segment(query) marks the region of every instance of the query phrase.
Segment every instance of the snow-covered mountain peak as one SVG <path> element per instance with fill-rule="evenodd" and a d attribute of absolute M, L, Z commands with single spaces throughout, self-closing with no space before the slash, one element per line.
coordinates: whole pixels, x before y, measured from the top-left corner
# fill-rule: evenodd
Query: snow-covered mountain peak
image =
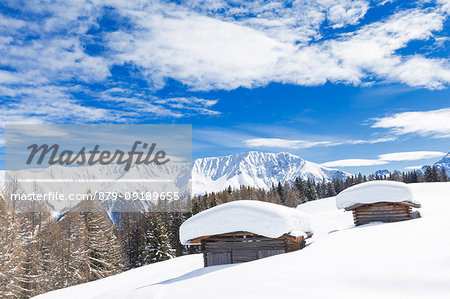
<path fill-rule="evenodd" d="M 450 165 L 450 152 L 448 153 L 440 160 L 435 163 L 437 164 L 446 164 Z"/>
<path fill-rule="evenodd" d="M 348 174 L 339 170 L 331 169 L 323 167 L 315 163 L 309 162 L 295 155 L 286 152 L 276 153 L 267 153 L 255 151 L 250 151 L 226 156 L 205 158 L 196 160 L 193 167 L 193 194 L 200 194 L 206 192 L 215 192 L 225 190 L 229 185 L 233 188 L 239 188 L 241 185 L 267 189 L 281 181 L 281 183 L 292 182 L 298 177 L 305 179 L 312 179 L 318 181 L 326 181 L 331 180 L 336 177 L 341 178 L 345 178 Z"/>
<path fill-rule="evenodd" d="M 450 152 L 449 152 L 441 159 L 435 163 L 434 162 L 434 166 L 438 166 L 436 167 L 441 170 L 444 169 L 448 173 L 446 174 L 450 173 Z M 430 165 L 424 165 L 422 168 L 422 172 L 425 172 L 426 170 Z"/>
<path fill-rule="evenodd" d="M 388 169 L 384 169 L 382 170 L 378 170 L 374 173 L 377 175 L 380 176 L 385 176 L 390 174 L 391 173 Z"/>

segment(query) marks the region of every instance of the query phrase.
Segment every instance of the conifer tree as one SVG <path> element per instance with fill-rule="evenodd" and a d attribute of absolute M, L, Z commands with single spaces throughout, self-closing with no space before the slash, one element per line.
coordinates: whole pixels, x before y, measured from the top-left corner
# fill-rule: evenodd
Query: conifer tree
<path fill-rule="evenodd" d="M 315 200 L 319 199 L 318 193 L 317 192 L 316 187 L 314 183 L 315 182 L 310 179 L 308 179 L 306 185 L 306 196 L 308 199 L 309 200 Z"/>
<path fill-rule="evenodd" d="M 64 287 L 75 285 L 89 281 L 89 258 L 88 237 L 88 233 L 84 216 L 85 215 L 78 210 L 74 210 L 64 214 L 59 223 L 61 227 L 64 240 L 61 250 L 62 262 L 63 263 L 62 268 L 63 268 L 62 279 Z"/>
<path fill-rule="evenodd" d="M 192 210 L 192 214 L 194 215 L 202 211 L 201 204 L 200 206 L 199 199 L 197 198 L 195 198 L 193 202 Z"/>
<path fill-rule="evenodd" d="M 21 266 L 22 252 L 17 225 L 13 220 L 13 215 L 14 211 L 8 209 L 4 195 L 0 194 L 0 293 L 6 298 L 21 298 L 21 290 L 19 286 L 19 279 L 21 275 Z"/>
<path fill-rule="evenodd" d="M 152 215 L 148 215 L 148 221 L 146 229 L 143 236 L 144 240 L 143 246 L 141 252 L 140 260 L 143 265 L 149 264 L 169 259 L 175 256 L 175 253 L 171 246 L 169 236 L 167 231 L 158 213 Z"/>
<path fill-rule="evenodd" d="M 140 222 L 141 215 L 148 213 L 148 212 L 143 213 L 125 212 L 120 216 L 122 220 L 119 224 L 119 231 L 121 238 L 123 254 L 124 254 L 124 265 L 125 269 L 129 269 L 134 268 L 140 266 L 139 257 L 140 253 L 139 250 L 141 247 L 140 241 L 141 241 L 140 235 L 142 230 Z"/>
<path fill-rule="evenodd" d="M 184 246 L 180 243 L 179 236 L 179 229 L 182 223 L 187 219 L 183 213 L 181 212 L 175 212 L 173 213 L 172 222 L 169 228 L 170 228 L 169 235 L 171 248 L 173 248 L 175 256 L 180 256 L 182 255 L 184 250 Z"/>
<path fill-rule="evenodd" d="M 448 178 L 445 168 L 442 168 L 441 172 L 440 173 L 439 180 L 442 182 L 447 182 L 448 180 Z"/>
<path fill-rule="evenodd" d="M 38 263 L 40 267 L 38 270 L 39 274 L 35 280 L 36 282 L 33 290 L 36 294 L 40 294 L 64 287 L 66 286 L 61 278 L 64 273 L 61 251 L 64 242 L 62 242 L 63 239 L 61 229 L 56 220 L 49 211 L 41 211 L 39 214 L 39 225 L 37 229 L 37 235 Z"/>
<path fill-rule="evenodd" d="M 424 181 L 427 182 L 438 182 L 440 181 L 438 168 L 435 166 L 430 167 L 428 166 L 424 174 Z"/>
<path fill-rule="evenodd" d="M 409 183 L 415 183 L 419 182 L 419 180 L 418 176 L 417 171 L 414 170 L 410 175 L 409 179 Z"/>
<path fill-rule="evenodd" d="M 152 228 L 151 234 L 147 237 L 149 238 L 148 249 L 150 261 L 151 263 L 166 260 L 174 257 L 175 253 L 171 246 L 170 240 L 166 228 L 163 224 L 162 219 L 161 221 L 160 215 L 156 214 L 153 218 Z"/>
<path fill-rule="evenodd" d="M 88 276 L 90 281 L 116 274 L 121 272 L 124 267 L 122 252 L 120 241 L 116 235 L 113 225 L 105 211 L 99 206 L 98 202 L 91 203 L 98 206 L 96 207 L 89 207 L 91 210 L 87 212 L 83 212 L 84 219 L 87 231 L 87 238 L 89 265 Z"/>
<path fill-rule="evenodd" d="M 328 182 L 326 185 L 326 197 L 330 197 L 335 196 L 337 195 L 336 191 L 334 187 L 334 184 L 332 182 Z"/>
<path fill-rule="evenodd" d="M 21 295 L 26 298 L 32 297 L 36 295 L 37 282 L 42 274 L 41 269 L 41 260 L 39 257 L 39 245 L 37 235 L 38 226 L 37 221 L 38 217 L 36 212 L 22 212 L 16 214 L 16 221 L 18 221 L 18 227 L 22 252 L 21 265 L 21 269 L 19 279 L 19 286 L 21 289 Z"/>
<path fill-rule="evenodd" d="M 298 195 L 298 191 L 295 185 L 291 186 L 293 187 L 285 187 L 286 196 L 286 200 L 285 204 L 286 206 L 295 208 L 296 207 L 301 203 L 300 198 Z"/>

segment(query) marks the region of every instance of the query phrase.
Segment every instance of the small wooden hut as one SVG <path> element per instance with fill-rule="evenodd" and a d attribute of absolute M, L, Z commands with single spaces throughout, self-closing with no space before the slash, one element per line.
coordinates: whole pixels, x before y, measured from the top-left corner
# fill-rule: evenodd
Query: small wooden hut
<path fill-rule="evenodd" d="M 195 244 L 201 244 L 205 267 L 214 265 L 242 263 L 301 249 L 306 245 L 305 239 L 312 236 L 309 221 L 306 215 L 300 211 L 282 206 L 264 202 L 244 200 L 228 203 L 209 209 L 190 218 L 180 227 L 180 240 L 184 245 Z"/>
<path fill-rule="evenodd" d="M 414 218 L 412 208 L 420 208 L 421 204 L 413 200 L 412 194 L 408 186 L 404 183 L 389 181 L 373 181 L 360 184 L 349 188 L 340 193 L 336 198 L 337 207 L 353 213 L 354 222 L 356 226 L 366 224 L 373 222 L 392 222 L 408 220 Z"/>

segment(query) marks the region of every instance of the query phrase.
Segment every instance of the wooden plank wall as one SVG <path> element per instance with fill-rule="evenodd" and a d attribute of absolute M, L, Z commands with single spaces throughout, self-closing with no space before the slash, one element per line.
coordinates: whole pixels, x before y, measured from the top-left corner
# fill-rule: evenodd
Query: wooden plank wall
<path fill-rule="evenodd" d="M 306 241 L 304 240 L 298 242 L 294 242 L 290 240 L 287 239 L 286 242 L 286 252 L 290 252 L 302 249 L 303 248 L 306 246 Z"/>
<path fill-rule="evenodd" d="M 267 238 L 260 236 L 254 235 L 244 238 L 240 237 L 238 238 L 219 236 L 213 236 L 207 239 L 202 240 L 202 250 L 204 258 L 204 263 L 205 267 L 214 265 L 246 262 L 274 255 L 301 249 L 305 246 L 305 241 L 296 242 L 283 238 L 279 238 L 275 239 Z"/>
<path fill-rule="evenodd" d="M 360 225 L 367 224 L 371 222 L 393 222 L 407 220 L 412 219 L 412 211 L 410 206 L 400 204 L 392 203 L 377 203 L 373 204 L 364 205 L 354 209 L 353 212 L 354 221 L 355 225 Z"/>
<path fill-rule="evenodd" d="M 231 255 L 231 251 L 225 251 L 223 252 L 205 252 L 204 255 L 204 265 L 205 267 L 210 266 L 226 264 L 231 264 L 232 262 Z"/>

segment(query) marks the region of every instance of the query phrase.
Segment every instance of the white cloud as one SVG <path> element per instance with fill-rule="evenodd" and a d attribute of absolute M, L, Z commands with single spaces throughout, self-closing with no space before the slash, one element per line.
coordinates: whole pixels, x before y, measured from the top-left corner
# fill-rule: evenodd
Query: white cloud
<path fill-rule="evenodd" d="M 395 13 L 391 17 L 366 25 L 355 31 L 339 35 L 335 38 L 320 40 L 319 28 L 326 19 L 337 27 L 356 23 L 368 8 L 365 1 L 316 1 L 306 10 L 317 15 L 312 17 L 304 12 L 296 15 L 297 7 L 287 9 L 280 3 L 263 5 L 258 9 L 247 5 L 233 10 L 224 2 L 211 2 L 202 9 L 203 1 L 196 4 L 186 5 L 189 9 L 179 5 L 158 6 L 139 11 L 129 10 L 139 29 L 134 32 L 115 32 L 108 35 L 110 47 L 115 50 L 115 57 L 119 63 L 132 62 L 141 67 L 149 80 L 163 83 L 165 77 L 172 77 L 198 90 L 223 89 L 233 89 L 240 86 L 249 87 L 264 85 L 272 81 L 302 85 L 320 85 L 328 81 L 360 84 L 373 78 L 429 88 L 444 88 L 450 81 L 448 59 L 432 59 L 420 55 L 402 56 L 397 50 L 404 48 L 412 40 L 428 40 L 436 32 L 442 30 L 446 15 L 440 8 L 412 9 Z M 217 13 L 219 7 L 225 13 Z"/>
<path fill-rule="evenodd" d="M 388 142 L 397 140 L 397 138 L 393 137 L 382 137 L 384 138 L 380 138 L 365 140 L 351 140 L 345 141 L 341 144 L 373 144 L 377 143 Z"/>
<path fill-rule="evenodd" d="M 441 88 L 447 85 L 450 81 L 450 69 L 448 60 L 444 59 L 433 59 L 421 57 L 416 55 L 408 59 L 403 63 L 392 69 L 389 77 L 396 78 L 410 86 L 418 86 L 432 88 Z"/>
<path fill-rule="evenodd" d="M 383 154 L 378 156 L 379 160 L 386 161 L 409 161 L 427 159 L 433 158 L 440 157 L 444 156 L 447 153 L 436 151 L 413 151 L 411 152 L 402 152 Z"/>
<path fill-rule="evenodd" d="M 109 35 L 109 43 L 111 48 L 115 50 L 117 63 L 131 62 L 143 68 L 144 75 L 150 80 L 158 82 L 164 77 L 172 77 L 198 90 L 221 89 L 234 89 L 241 86 L 249 87 L 269 83 L 271 79 L 266 75 L 274 73 L 279 59 L 288 55 L 295 49 L 292 45 L 281 43 L 266 36 L 262 33 L 251 28 L 203 16 L 190 12 L 177 10 L 160 14 L 156 12 L 148 13 L 137 13 L 133 16 L 142 29 L 132 33 L 116 32 Z"/>
<path fill-rule="evenodd" d="M 344 160 L 329 161 L 331 162 L 322 163 L 321 165 L 325 167 L 347 167 L 366 166 L 370 166 L 388 164 L 388 162 L 374 159 L 342 159 Z"/>
<path fill-rule="evenodd" d="M 365 15 L 369 7 L 368 1 L 327 1 L 321 1 L 326 3 L 331 4 L 328 10 L 327 18 L 331 23 L 333 28 L 343 27 L 349 24 L 357 24 L 359 20 Z"/>
<path fill-rule="evenodd" d="M 120 121 L 122 116 L 123 112 L 83 105 L 78 101 L 69 96 L 67 89 L 63 87 L 47 85 L 45 86 L 25 88 L 18 90 L 11 90 L 15 97 L 20 97 L 20 100 L 11 100 L 0 105 L 0 124 L 13 123 L 37 123 L 70 121 L 75 123 L 92 122 L 104 120 Z"/>
<path fill-rule="evenodd" d="M 243 86 L 249 88 L 275 82 L 303 85 L 319 85 L 328 82 L 358 84 L 382 80 L 429 88 L 444 88 L 450 81 L 450 70 L 448 58 L 430 58 L 420 54 L 404 55 L 399 51 L 415 40 L 427 40 L 437 36 L 448 16 L 448 2 L 442 1 L 435 7 L 400 10 L 378 21 L 354 29 L 347 25 L 357 25 L 370 8 L 370 2 L 362 0 L 337 0 L 295 1 L 290 6 L 281 1 L 182 1 L 178 4 L 163 2 L 119 1 L 107 3 L 117 16 L 118 23 L 127 23 L 110 32 L 102 31 L 99 21 L 105 14 L 104 1 L 9 2 L 12 8 L 35 17 L 22 19 L 0 15 L 0 49 L 2 64 L 9 67 L 0 71 L 0 97 L 12 102 L 1 106 L 0 118 L 14 121 L 25 119 L 32 121 L 115 121 L 132 120 L 141 113 L 156 117 L 181 117 L 185 115 L 216 115 L 220 113 L 211 109 L 211 100 L 197 101 L 195 97 L 159 99 L 154 96 L 155 91 L 163 87 L 168 78 L 178 80 L 192 90 L 233 89 Z M 132 76 L 148 81 L 148 87 L 138 87 L 113 79 L 112 67 L 131 65 L 135 72 Z M 86 100 L 73 95 L 76 88 L 87 89 L 96 84 L 110 88 L 121 88 L 129 91 L 120 95 L 89 90 Z M 339 33 L 322 36 L 324 26 L 329 28 L 348 27 L 347 33 Z M 91 54 L 86 50 L 89 42 L 99 42 L 100 55 Z M 91 99 L 104 102 L 101 108 L 92 107 Z M 301 141 L 289 146 L 306 146 Z M 48 90 L 57 90 L 53 96 Z M 441 136 L 450 136 L 448 131 Z M 92 34 L 97 29 L 100 33 Z"/>
<path fill-rule="evenodd" d="M 125 89 L 113 88 L 102 92 L 98 92 L 78 86 L 68 87 L 47 84 L 45 85 L 29 86 L 18 89 L 0 86 L 0 93 L 11 99 L 0 104 L 0 125 L 8 123 L 54 123 L 69 122 L 73 123 L 112 122 L 132 122 L 140 118 L 153 116 L 178 118 L 193 115 L 208 115 L 212 116 L 220 114 L 211 108 L 218 101 L 192 97 L 188 98 L 175 98 L 161 99 L 148 94 Z M 101 108 L 89 105 L 71 95 L 75 92 L 82 96 L 86 94 L 95 100 L 105 102 L 105 107 Z"/>
<path fill-rule="evenodd" d="M 195 97 L 188 97 L 158 98 L 146 92 L 137 92 L 133 90 L 129 90 L 120 88 L 111 88 L 101 93 L 98 97 L 104 101 L 117 103 L 117 107 L 120 107 L 122 111 L 127 111 L 137 117 L 143 113 L 150 113 L 162 117 L 168 117 L 179 118 L 184 116 L 203 115 L 215 116 L 221 113 L 212 109 L 212 107 L 219 101 L 216 99 L 212 100 Z"/>
<path fill-rule="evenodd" d="M 369 1 L 361 0 L 332 0 L 302 1 L 294 1 L 290 3 L 283 1 L 266 1 L 262 0 L 250 1 L 221 1 L 187 0 L 181 1 L 181 6 L 186 7 L 206 16 L 219 19 L 225 21 L 232 21 L 243 26 L 247 26 L 257 30 L 263 32 L 268 36 L 284 42 L 307 41 L 319 36 L 319 28 L 325 20 L 334 28 L 357 24 L 367 11 L 369 7 Z"/>
<path fill-rule="evenodd" d="M 327 167 L 342 167 L 365 166 L 369 166 L 389 164 L 391 162 L 420 160 L 434 158 L 443 156 L 447 153 L 435 151 L 415 151 L 413 152 L 404 152 L 390 153 L 379 155 L 377 159 L 346 159 L 334 161 L 323 163 L 320 165 Z M 417 166 L 405 167 L 405 169 L 414 169 L 421 168 L 421 166 L 416 167 Z"/>
<path fill-rule="evenodd" d="M 394 134 L 400 135 L 413 133 L 423 136 L 431 136 L 437 138 L 450 138 L 450 108 L 440 109 L 441 110 L 424 111 L 404 112 L 381 118 L 377 118 L 373 119 L 374 123 L 370 127 L 377 128 L 382 128 L 391 129 Z"/>
<path fill-rule="evenodd" d="M 98 18 L 103 16 L 103 3 L 79 2 L 38 3 L 30 2 L 19 4 L 12 2 L 8 3 L 15 10 L 22 11 L 23 15 L 30 14 L 40 15 L 21 20 L 0 15 L 0 51 L 2 58 L 2 65 L 8 67 L 0 71 L 0 96 L 4 100 L 0 104 L 0 123 L 81 122 L 109 121 L 114 122 L 133 121 L 140 117 L 181 117 L 185 115 L 218 115 L 216 111 L 210 109 L 214 101 L 204 100 L 192 101 L 192 107 L 187 103 L 182 107 L 177 108 L 173 103 L 155 103 L 159 98 L 151 95 L 152 90 L 147 88 L 137 88 L 112 80 L 110 69 L 116 60 L 111 58 L 107 51 L 101 55 L 91 55 L 86 52 L 86 45 L 93 36 L 87 31 L 98 26 Z M 113 94 L 90 89 L 89 84 L 97 84 L 104 87 L 124 85 L 125 94 Z M 98 108 L 92 101 L 103 101 L 102 108 Z M 107 48 L 107 43 L 97 45 Z M 130 5 L 136 7 L 136 3 Z M 101 34 L 95 37 L 101 38 Z"/>
<path fill-rule="evenodd" d="M 69 132 L 61 128 L 50 125 L 45 125 L 41 124 L 37 126 L 33 124 L 16 124 L 12 125 L 6 125 L 5 128 L 10 134 L 23 136 L 40 137 L 59 137 L 61 138 L 69 136 Z"/>
<path fill-rule="evenodd" d="M 276 148 L 295 149 L 310 148 L 320 146 L 336 146 L 348 144 L 352 145 L 359 144 L 372 144 L 392 141 L 396 138 L 386 137 L 387 138 L 382 138 L 367 140 L 355 140 L 333 141 L 319 141 L 297 140 L 293 140 L 277 138 L 255 138 L 245 139 L 244 142 L 245 145 L 251 147 L 261 147 Z"/>
<path fill-rule="evenodd" d="M 193 97 L 185 98 L 187 97 L 179 97 L 175 98 L 158 99 L 153 102 L 159 104 L 163 104 L 168 106 L 174 109 L 180 109 L 184 111 L 192 111 L 196 114 L 208 115 L 212 116 L 221 114 L 220 113 L 209 108 L 215 105 L 219 100 L 210 100 Z"/>
<path fill-rule="evenodd" d="M 424 166 L 420 165 L 418 166 L 411 166 L 405 167 L 405 169 L 410 170 L 415 170 L 420 169 Z"/>
<path fill-rule="evenodd" d="M 347 72 L 355 75 L 355 82 L 359 83 L 372 74 L 383 80 L 406 83 L 411 86 L 421 86 L 429 88 L 442 88 L 450 82 L 449 64 L 447 60 L 432 59 L 417 55 L 411 57 L 399 55 L 396 51 L 403 48 L 412 40 L 426 40 L 433 36 L 433 32 L 442 30 L 445 16 L 434 10 L 411 9 L 406 11 L 398 12 L 388 19 L 367 25 L 356 31 L 325 43 L 332 57 L 340 62 L 339 66 Z"/>
<path fill-rule="evenodd" d="M 322 141 L 314 142 L 302 140 L 290 140 L 275 138 L 253 138 L 251 139 L 244 140 L 245 145 L 251 147 L 263 147 L 280 148 L 293 149 L 308 148 L 318 146 L 327 146 L 332 143 L 329 141 Z"/>

